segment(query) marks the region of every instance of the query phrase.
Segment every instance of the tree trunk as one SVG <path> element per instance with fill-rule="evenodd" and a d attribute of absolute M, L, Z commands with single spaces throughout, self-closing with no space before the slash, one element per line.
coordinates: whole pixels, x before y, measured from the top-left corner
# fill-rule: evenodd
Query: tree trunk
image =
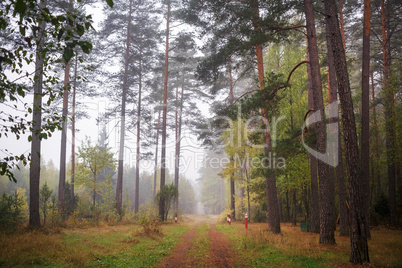
<path fill-rule="evenodd" d="M 338 22 L 336 5 L 334 0 L 325 0 L 325 4 L 326 22 L 328 25 L 329 34 L 335 62 L 335 67 L 337 76 L 338 88 L 341 104 L 342 118 L 346 153 L 347 169 L 349 179 L 350 213 L 351 250 L 350 261 L 353 263 L 360 263 L 364 261 L 369 261 L 369 257 L 366 233 L 366 219 L 363 207 L 363 195 L 360 183 L 362 178 L 359 156 L 358 144 L 353 105 L 346 61 L 345 52 L 342 43 L 342 39 Z"/>
<path fill-rule="evenodd" d="M 274 233 L 281 233 L 280 224 L 280 220 L 278 206 L 277 196 L 276 179 L 274 170 L 274 166 L 266 176 L 267 201 L 268 211 L 268 222 L 269 230 Z M 267 117 L 267 112 L 266 108 L 262 108 L 262 113 L 263 121 L 265 128 L 263 135 L 264 143 L 264 152 L 266 156 L 272 151 L 271 135 L 269 127 L 269 121 Z M 256 49 L 256 53 L 258 73 L 258 77 L 260 90 L 264 90 L 265 86 L 264 79 L 264 72 L 263 59 L 262 46 L 259 42 L 255 45 Z M 253 8 L 255 12 L 256 17 L 253 21 L 254 30 L 257 34 L 261 33 L 260 19 L 259 8 L 259 1 L 255 0 L 253 3 Z M 266 162 L 263 166 L 268 166 Z"/>
<path fill-rule="evenodd" d="M 136 152 L 136 170 L 135 191 L 135 199 L 134 212 L 138 214 L 139 208 L 139 188 L 140 166 L 140 146 L 141 120 L 141 102 L 142 96 L 141 98 L 142 88 L 142 62 L 140 59 L 139 66 L 139 78 L 138 83 L 139 81 L 137 112 L 137 142 L 136 147 L 137 145 Z"/>
<path fill-rule="evenodd" d="M 381 5 L 382 38 L 383 60 L 383 89 L 385 100 L 384 108 L 386 136 L 385 135 L 387 160 L 388 182 L 389 208 L 390 208 L 390 224 L 396 224 L 396 173 L 395 128 L 394 122 L 395 106 L 394 92 L 393 91 L 392 86 L 389 85 L 391 61 L 391 52 L 389 31 L 390 1 L 382 0 Z"/>
<path fill-rule="evenodd" d="M 370 16 L 371 18 L 370 0 L 364 0 L 364 14 L 363 37 L 362 73 L 362 104 L 361 127 L 361 157 L 362 179 L 362 186 L 364 197 L 363 205 L 365 205 L 364 209 L 366 217 L 366 235 L 369 240 L 371 238 L 370 229 L 370 158 L 370 148 L 369 105 L 370 85 L 369 81 L 370 75 Z"/>
<path fill-rule="evenodd" d="M 43 76 L 44 54 L 43 50 L 45 39 L 46 22 L 43 19 L 39 26 L 39 30 L 37 40 L 35 67 L 34 89 L 32 127 L 31 155 L 30 178 L 30 195 L 29 218 L 29 225 L 32 227 L 40 227 L 40 211 L 39 207 L 40 191 L 39 187 L 40 183 L 41 141 L 40 137 L 42 120 L 42 98 Z M 44 0 L 39 2 L 39 8 L 42 13 L 46 7 L 48 1 Z"/>
<path fill-rule="evenodd" d="M 170 3 L 168 3 L 167 10 L 166 38 L 165 51 L 165 59 L 164 82 L 163 104 L 162 125 L 162 138 L 161 161 L 161 170 L 160 189 L 162 190 L 165 184 L 166 159 L 166 145 L 167 123 L 167 99 L 168 77 L 169 51 L 169 33 L 170 11 Z M 164 219 L 165 204 L 162 196 L 159 205 L 159 214 L 162 220 Z"/>
<path fill-rule="evenodd" d="M 250 167 L 250 158 L 248 154 L 246 154 L 246 166 L 245 170 L 246 174 L 247 196 L 247 212 L 249 220 L 250 223 L 251 221 L 251 213 L 250 202 L 250 198 L 249 181 L 251 180 Z"/>
<path fill-rule="evenodd" d="M 236 216 L 235 197 L 235 187 L 234 176 L 234 172 L 233 172 L 230 177 L 230 204 L 231 218 L 234 220 Z M 231 70 L 232 70 L 231 62 L 231 58 L 230 57 L 228 62 L 229 78 L 229 105 L 232 105 L 234 100 L 233 83 L 232 74 Z M 230 159 L 230 163 L 234 161 L 233 157 L 231 157 Z"/>
<path fill-rule="evenodd" d="M 377 120 L 376 105 L 373 105 L 373 126 L 374 146 L 373 146 L 375 153 L 375 157 L 374 166 L 376 182 L 377 185 L 376 194 L 378 200 L 382 194 L 381 177 L 380 168 L 378 162 L 380 158 L 380 144 L 379 133 L 378 129 Z M 372 98 L 372 102 L 375 103 L 375 94 L 374 77 L 374 73 L 372 70 L 371 75 L 371 80 Z"/>
<path fill-rule="evenodd" d="M 346 200 L 346 193 L 344 177 L 343 162 L 343 154 L 342 147 L 341 134 L 340 129 L 341 125 L 338 118 L 336 127 L 331 127 L 330 132 L 337 132 L 338 140 L 337 148 L 333 148 L 338 150 L 338 155 L 334 154 L 334 157 L 338 157 L 337 162 L 337 166 L 331 172 L 335 171 L 337 179 L 338 193 L 339 208 L 340 218 L 340 236 L 349 236 L 348 216 Z M 328 63 L 328 67 L 329 103 L 338 102 L 337 93 L 337 88 L 336 73 L 334 63 L 334 58 L 328 29 L 327 30 L 326 39 L 327 43 Z M 333 123 L 334 118 L 330 118 L 330 123 Z M 335 108 L 338 109 L 338 104 Z M 335 113 L 338 113 L 337 109 Z"/>
<path fill-rule="evenodd" d="M 74 209 L 75 197 L 74 199 L 75 193 L 74 189 L 75 179 L 75 119 L 76 99 L 77 78 L 78 58 L 77 54 L 75 58 L 74 80 L 73 88 L 72 105 L 72 137 L 71 158 L 71 180 L 70 189 L 72 206 Z"/>
<path fill-rule="evenodd" d="M 339 0 L 339 20 L 341 33 L 342 43 L 344 50 L 346 51 L 345 33 L 344 29 L 344 25 L 343 8 L 343 0 Z"/>
<path fill-rule="evenodd" d="M 70 65 L 70 60 L 65 67 L 64 81 L 63 100 L 62 119 L 63 117 L 62 127 L 61 140 L 60 161 L 59 184 L 59 189 L 58 193 L 59 205 L 60 212 L 63 213 L 65 206 L 65 190 L 66 168 L 66 155 L 67 133 L 68 109 L 68 98 L 70 83 L 69 85 Z"/>
<path fill-rule="evenodd" d="M 153 195 L 153 199 L 155 199 L 156 193 L 157 176 L 158 164 L 158 154 L 159 136 L 159 131 L 161 114 L 161 110 L 159 110 L 158 113 L 158 117 L 156 135 L 156 146 L 155 150 L 154 173 L 154 184 Z"/>
<path fill-rule="evenodd" d="M 125 54 L 124 71 L 122 90 L 122 99 L 121 110 L 120 117 L 121 115 L 120 134 L 119 154 L 118 165 L 118 170 L 116 192 L 116 209 L 118 214 L 121 214 L 122 203 L 123 179 L 124 155 L 125 129 L 125 123 L 126 103 L 126 99 L 128 84 L 127 86 L 128 81 L 129 69 L 128 71 L 129 66 L 129 62 L 130 52 L 129 53 L 130 45 L 130 28 L 132 13 L 132 0 L 130 0 L 129 6 L 129 10 L 127 22 L 126 48 Z"/>
<path fill-rule="evenodd" d="M 297 218 L 296 220 L 297 216 L 297 211 L 296 213 L 297 207 L 297 199 L 296 190 L 293 190 L 292 192 L 293 196 L 292 205 L 292 225 L 295 226 L 297 225 Z"/>
<path fill-rule="evenodd" d="M 182 85 L 181 89 L 180 104 L 180 108 L 178 112 L 177 119 L 177 135 L 176 140 L 175 167 L 175 186 L 179 187 L 180 167 L 180 159 L 181 141 L 182 121 L 183 104 L 184 98 L 184 85 Z M 177 195 L 175 199 L 175 213 L 179 212 L 178 211 L 178 201 L 179 195 Z M 178 99 L 178 95 L 176 98 Z"/>
<path fill-rule="evenodd" d="M 317 159 L 319 180 L 320 198 L 320 244 L 334 244 L 335 240 L 334 233 L 336 221 L 335 213 L 334 176 L 329 176 L 327 164 L 322 161 L 322 159 Z M 311 0 L 305 0 L 304 2 L 305 8 L 308 46 L 310 62 L 310 67 L 312 82 L 312 89 L 314 100 L 314 111 L 319 113 L 324 117 L 325 113 L 324 109 L 321 79 L 316 34 L 315 27 L 313 6 Z M 326 153 L 326 130 L 325 119 L 321 118 L 316 124 L 317 134 L 317 151 L 320 153 Z"/>
<path fill-rule="evenodd" d="M 70 71 L 71 61 L 67 62 L 65 69 L 64 78 L 63 102 L 62 115 L 63 122 L 62 125 L 61 141 L 60 160 L 59 183 L 58 200 L 59 198 L 59 209 L 63 214 L 65 207 L 65 192 L 66 170 L 66 159 L 67 141 L 67 137 L 68 105 L 68 96 L 70 88 Z M 73 1 L 71 0 L 69 2 L 71 9 L 73 6 Z"/>
<path fill-rule="evenodd" d="M 311 227 L 310 232 L 315 233 L 320 233 L 319 198 L 319 192 L 317 166 L 317 159 L 311 154 L 309 155 L 310 169 L 310 174 L 311 180 L 310 178 L 311 198 Z M 312 85 L 312 81 L 311 74 L 310 64 L 307 65 L 308 89 L 308 104 L 310 112 L 315 110 Z M 307 57 L 310 62 L 310 57 L 307 48 Z M 308 47 L 308 41 L 307 44 Z"/>

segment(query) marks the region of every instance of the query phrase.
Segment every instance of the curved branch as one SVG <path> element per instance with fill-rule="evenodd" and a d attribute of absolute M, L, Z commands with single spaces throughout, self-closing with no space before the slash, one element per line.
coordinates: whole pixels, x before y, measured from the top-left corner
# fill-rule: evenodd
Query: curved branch
<path fill-rule="evenodd" d="M 305 60 L 299 63 L 293 68 L 289 74 L 287 81 L 287 83 L 289 83 L 291 76 L 296 69 L 303 64 L 307 63 L 311 63 L 307 60 Z"/>

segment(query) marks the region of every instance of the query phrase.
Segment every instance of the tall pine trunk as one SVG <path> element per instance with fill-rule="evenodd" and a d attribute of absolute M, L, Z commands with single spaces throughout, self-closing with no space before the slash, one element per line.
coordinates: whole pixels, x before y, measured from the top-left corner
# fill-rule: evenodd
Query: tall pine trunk
<path fill-rule="evenodd" d="M 129 50 L 130 46 L 130 29 L 132 13 L 132 0 L 130 0 L 129 5 L 129 11 L 127 21 L 127 25 L 126 46 L 124 62 L 124 72 L 122 90 L 122 99 L 120 115 L 121 119 L 120 126 L 120 140 L 119 149 L 118 170 L 116 192 L 116 209 L 118 214 L 121 214 L 122 202 L 123 175 L 124 159 L 124 153 L 125 131 L 125 124 L 126 102 L 127 92 L 128 88 L 129 62 L 129 58 L 130 54 Z"/>
<path fill-rule="evenodd" d="M 165 55 L 164 81 L 163 102 L 162 125 L 162 138 L 161 161 L 161 170 L 160 187 L 161 191 L 165 184 L 166 159 L 166 145 L 167 123 L 167 99 L 168 77 L 169 51 L 169 37 L 170 7 L 170 3 L 168 3 L 167 8 L 167 17 L 166 32 Z M 165 206 L 164 200 L 162 196 L 161 196 L 159 204 L 159 215 L 162 220 L 165 220 L 164 216 Z"/>
<path fill-rule="evenodd" d="M 310 169 L 310 177 L 311 199 L 311 227 L 310 231 L 313 233 L 320 233 L 319 198 L 318 182 L 317 163 L 317 159 L 311 154 L 309 155 Z M 312 85 L 312 81 L 311 74 L 310 64 L 307 65 L 308 89 L 308 106 L 310 112 L 315 110 Z M 307 48 L 307 57 L 310 62 L 310 57 Z M 307 45 L 308 47 L 308 42 Z"/>
<path fill-rule="evenodd" d="M 182 120 L 183 105 L 184 97 L 184 86 L 182 83 L 180 97 L 180 101 L 179 103 L 178 90 L 177 90 L 176 94 L 176 99 L 179 104 L 179 109 L 176 113 L 176 139 L 175 158 L 175 176 L 174 181 L 175 185 L 178 189 L 179 185 L 180 169 L 180 160 L 181 142 Z M 178 211 L 178 197 L 180 196 L 176 196 L 175 201 L 175 213 L 179 212 Z"/>
<path fill-rule="evenodd" d="M 65 192 L 66 170 L 66 158 L 67 142 L 67 138 L 68 106 L 68 98 L 70 87 L 70 71 L 71 61 L 67 61 L 64 74 L 63 100 L 62 117 L 63 120 L 62 125 L 61 141 L 60 158 L 59 184 L 58 191 L 59 208 L 60 212 L 64 213 L 65 205 Z M 74 1 L 70 0 L 69 3 L 71 10 L 73 7 L 73 2 Z"/>
<path fill-rule="evenodd" d="M 138 214 L 139 208 L 139 188 L 140 166 L 140 143 L 141 137 L 140 139 L 141 133 L 141 101 L 142 95 L 141 97 L 142 89 L 142 62 L 140 59 L 139 64 L 139 81 L 137 112 L 137 129 L 136 160 L 136 169 L 135 190 L 135 199 L 134 212 Z"/>
<path fill-rule="evenodd" d="M 161 110 L 159 110 L 158 113 L 158 117 L 156 133 L 156 143 L 155 152 L 154 169 L 154 182 L 153 195 L 153 199 L 155 198 L 156 194 L 157 177 L 158 163 L 158 153 L 159 137 L 159 133 L 161 114 Z"/>
<path fill-rule="evenodd" d="M 72 136 L 71 159 L 71 176 L 70 193 L 72 205 L 74 208 L 75 198 L 74 199 L 75 192 L 75 187 L 74 189 L 75 183 L 75 122 L 76 124 L 75 119 L 76 99 L 77 77 L 78 59 L 78 58 L 77 54 L 75 58 L 74 77 L 73 91 L 72 102 L 72 132 L 71 130 Z"/>
<path fill-rule="evenodd" d="M 370 0 L 364 0 L 364 14 L 363 37 L 362 73 L 362 104 L 361 127 L 361 157 L 362 179 L 362 185 L 364 196 L 363 204 L 365 205 L 364 209 L 366 218 L 366 234 L 367 238 L 371 238 L 370 231 L 370 161 L 370 146 L 369 107 L 370 83 L 369 81 L 370 77 L 370 19 L 371 15 Z"/>
<path fill-rule="evenodd" d="M 270 231 L 277 234 L 281 232 L 280 224 L 280 220 L 277 196 L 277 192 L 275 171 L 273 166 L 271 171 L 267 171 L 266 180 L 267 201 L 268 211 L 268 225 Z M 268 114 L 266 108 L 262 108 L 262 112 L 263 122 L 265 126 L 265 129 L 263 133 L 264 147 L 264 152 L 266 156 L 272 151 L 272 146 L 271 135 L 269 127 L 269 121 L 267 117 Z M 258 72 L 258 77 L 260 90 L 264 90 L 265 86 L 264 79 L 264 74 L 263 57 L 262 46 L 259 42 L 255 45 L 256 51 L 257 64 Z M 260 19 L 259 8 L 259 4 L 258 0 L 253 1 L 253 7 L 255 14 L 256 19 L 253 20 L 253 24 L 254 30 L 257 34 L 261 33 Z M 268 166 L 266 162 L 263 166 Z"/>
<path fill-rule="evenodd" d="M 317 132 L 317 151 L 320 153 L 326 153 L 326 135 L 325 114 L 323 100 L 322 88 L 317 43 L 317 38 L 315 28 L 313 4 L 311 0 L 305 0 L 304 2 L 306 19 L 307 35 L 311 76 L 312 80 L 312 88 L 314 103 L 314 113 L 320 113 L 321 119 L 315 124 Z M 336 222 L 335 213 L 334 176 L 329 176 L 328 165 L 320 159 L 317 159 L 318 168 L 319 184 L 320 194 L 319 192 L 320 202 L 320 237 L 319 242 L 322 244 L 335 244 L 334 232 Z"/>
<path fill-rule="evenodd" d="M 37 42 L 35 66 L 34 88 L 32 126 L 31 156 L 30 177 L 30 195 L 29 218 L 29 225 L 32 227 L 40 227 L 39 193 L 40 177 L 41 141 L 39 136 L 41 132 L 42 116 L 42 98 L 43 76 L 44 62 L 45 52 L 43 51 L 45 39 L 46 22 L 43 20 L 38 26 L 39 30 L 36 42 Z M 43 12 L 47 5 L 47 1 L 44 0 L 39 2 L 39 11 Z"/>
<path fill-rule="evenodd" d="M 391 63 L 390 31 L 389 23 L 390 11 L 390 0 L 381 0 L 381 17 L 382 27 L 383 71 L 383 91 L 385 99 L 385 109 L 384 113 L 385 117 L 385 125 L 386 135 L 385 137 L 386 147 L 388 182 L 388 192 L 390 215 L 390 224 L 396 224 L 396 183 L 396 161 L 395 126 L 394 122 L 395 108 L 395 102 L 393 89 L 389 82 L 391 70 L 390 71 Z"/>
<path fill-rule="evenodd" d="M 235 197 L 235 187 L 234 174 L 234 170 L 230 175 L 229 184 L 230 182 L 230 204 L 231 218 L 234 220 L 236 216 Z M 232 66 L 231 59 L 230 57 L 228 61 L 229 81 L 229 105 L 232 105 L 234 100 L 233 84 L 232 71 Z M 234 161 L 233 157 L 230 157 L 230 162 Z"/>
<path fill-rule="evenodd" d="M 63 103 L 62 116 L 63 120 L 62 125 L 61 141 L 60 160 L 59 182 L 58 195 L 59 204 L 60 212 L 64 213 L 63 212 L 65 208 L 65 191 L 66 169 L 66 156 L 67 134 L 68 108 L 68 98 L 70 83 L 69 84 L 70 68 L 70 60 L 66 65 L 65 69 L 64 78 Z"/>
<path fill-rule="evenodd" d="M 373 105 L 373 112 L 372 110 L 373 118 L 373 126 L 374 146 L 373 145 L 374 150 L 375 160 L 372 162 L 376 163 L 373 166 L 375 179 L 376 181 L 376 198 L 378 199 L 380 198 L 382 194 L 381 177 L 380 166 L 378 162 L 380 158 L 380 143 L 379 132 L 377 122 L 377 116 L 376 105 Z M 375 72 L 371 71 L 371 78 L 372 102 L 375 103 L 375 92 L 374 77 L 374 73 Z"/>
<path fill-rule="evenodd" d="M 337 10 L 335 0 L 325 0 L 325 12 L 331 44 L 333 52 L 339 93 L 341 105 L 347 166 L 347 171 L 349 179 L 350 228 L 351 250 L 350 261 L 353 263 L 360 263 L 365 261 L 369 261 L 369 256 L 366 232 L 366 220 L 363 201 L 364 197 L 361 185 L 362 176 L 359 157 L 358 142 L 355 121 L 352 98 L 346 61 L 345 51 L 342 43 L 342 39 L 337 16 Z"/>
<path fill-rule="evenodd" d="M 335 171 L 337 180 L 338 192 L 338 197 L 340 220 L 340 236 L 349 236 L 348 216 L 346 198 L 346 192 L 344 176 L 343 155 L 340 127 L 342 127 L 338 118 L 336 127 L 329 130 L 332 132 L 337 132 L 338 140 L 338 144 L 334 145 L 338 147 L 333 151 L 338 150 L 338 155 L 334 154 L 334 157 L 339 157 L 334 161 L 337 161 L 337 166 L 331 172 Z M 327 43 L 328 67 L 329 103 L 336 102 L 338 101 L 337 92 L 337 85 L 336 76 L 333 53 L 328 29 L 327 30 L 326 39 Z M 334 118 L 330 118 L 330 122 L 331 124 Z M 338 109 L 338 106 L 335 107 Z"/>

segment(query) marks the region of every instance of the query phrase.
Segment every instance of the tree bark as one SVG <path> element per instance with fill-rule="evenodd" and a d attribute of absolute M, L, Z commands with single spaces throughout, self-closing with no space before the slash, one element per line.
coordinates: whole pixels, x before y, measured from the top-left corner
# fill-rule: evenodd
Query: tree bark
<path fill-rule="evenodd" d="M 324 109 L 319 59 L 318 55 L 317 40 L 315 28 L 313 4 L 311 0 L 305 0 L 304 2 L 306 18 L 307 34 L 308 46 L 310 62 L 310 67 L 312 82 L 312 89 L 314 101 L 315 113 L 320 113 L 321 119 L 316 123 L 317 137 L 317 151 L 320 153 L 326 153 L 326 136 L 325 113 Z M 329 176 L 327 164 L 320 159 L 317 159 L 318 167 L 319 184 L 320 194 L 320 238 L 319 240 L 321 244 L 334 244 L 335 240 L 334 233 L 336 221 L 335 213 L 334 180 L 334 176 Z"/>
<path fill-rule="evenodd" d="M 126 48 L 125 53 L 124 72 L 122 90 L 122 100 L 120 118 L 121 116 L 120 133 L 119 155 L 118 164 L 118 170 L 116 192 L 116 206 L 117 212 L 120 216 L 122 206 L 123 178 L 124 156 L 125 129 L 125 124 L 126 102 L 126 98 L 128 85 L 128 81 L 129 69 L 128 71 L 130 54 L 129 50 L 130 46 L 130 28 L 132 13 L 132 0 L 130 0 L 129 5 L 129 11 L 127 21 L 127 25 Z"/>
<path fill-rule="evenodd" d="M 382 27 L 383 71 L 383 89 L 385 100 L 384 110 L 386 135 L 385 137 L 386 147 L 388 179 L 388 193 L 390 213 L 390 224 L 396 224 L 397 217 L 396 206 L 396 174 L 395 129 L 394 119 L 395 109 L 395 101 L 392 86 L 389 85 L 391 61 L 391 54 L 389 30 L 390 4 L 390 0 L 381 0 L 381 17 Z"/>
<path fill-rule="evenodd" d="M 30 195 L 29 218 L 29 225 L 32 227 L 40 227 L 40 210 L 39 206 L 40 192 L 40 170 L 41 148 L 41 140 L 39 136 L 41 132 L 42 116 L 42 93 L 43 81 L 44 53 L 43 48 L 44 48 L 46 24 L 45 19 L 38 25 L 39 29 L 37 40 L 35 67 L 34 90 L 33 106 L 32 127 L 31 155 L 30 178 Z M 47 7 L 47 1 L 45 0 L 39 2 L 39 9 L 41 13 Z"/>
<path fill-rule="evenodd" d="M 166 33 L 165 56 L 164 82 L 163 103 L 162 126 L 162 138 L 161 161 L 161 170 L 160 189 L 162 190 L 165 184 L 166 159 L 166 145 L 167 123 L 167 99 L 168 77 L 169 51 L 169 33 L 170 11 L 170 3 L 168 3 L 167 8 L 167 16 Z M 159 203 L 159 215 L 162 220 L 164 219 L 165 203 L 162 197 Z"/>
<path fill-rule="evenodd" d="M 140 143 L 141 137 L 140 139 L 141 127 L 141 102 L 142 96 L 141 98 L 142 88 L 142 62 L 140 58 L 139 67 L 139 85 L 138 94 L 137 115 L 137 142 L 136 147 L 137 145 L 136 152 L 136 170 L 135 191 L 135 201 L 134 212 L 138 214 L 139 208 L 139 188 L 140 166 Z"/>
<path fill-rule="evenodd" d="M 236 217 L 235 197 L 235 189 L 234 172 L 233 172 L 230 177 L 230 205 L 231 217 L 234 221 Z M 231 59 L 230 57 L 228 61 L 229 79 L 229 105 L 232 105 L 234 100 L 233 84 L 232 73 Z M 233 157 L 230 157 L 230 162 L 234 161 Z"/>
<path fill-rule="evenodd" d="M 369 240 L 371 238 L 370 229 L 370 158 L 370 146 L 369 107 L 370 83 L 369 84 L 370 72 L 370 16 L 371 18 L 370 0 L 364 0 L 364 14 L 363 37 L 362 73 L 362 104 L 361 127 L 361 157 L 362 179 L 362 185 L 364 196 L 363 204 L 365 205 L 364 209 L 366 218 L 366 235 Z"/>
<path fill-rule="evenodd" d="M 71 180 L 70 189 L 72 206 L 74 207 L 75 199 L 74 197 L 75 193 L 74 185 L 75 183 L 75 122 L 76 98 L 77 78 L 78 58 L 77 54 L 75 58 L 74 79 L 73 89 L 72 104 L 72 137 L 71 158 Z"/>
<path fill-rule="evenodd" d="M 335 128 L 331 127 L 330 132 L 337 132 L 338 140 L 337 148 L 338 152 L 337 159 L 338 164 L 332 172 L 335 171 L 337 179 L 338 193 L 339 210 L 340 218 L 340 236 L 349 236 L 348 216 L 346 200 L 346 193 L 344 177 L 343 156 L 342 143 L 341 138 L 341 134 L 340 129 L 341 125 L 338 116 L 337 125 Z M 336 74 L 334 62 L 334 58 L 328 29 L 327 27 L 326 42 L 327 40 L 328 67 L 329 103 L 336 102 L 338 101 L 337 92 L 337 87 Z M 333 118 L 329 118 L 331 124 L 333 122 Z M 338 106 L 335 108 L 338 109 Z"/>
<path fill-rule="evenodd" d="M 310 169 L 310 173 L 311 203 L 311 227 L 310 232 L 315 233 L 320 233 L 319 198 L 319 192 L 317 166 L 317 159 L 311 154 L 309 155 Z M 312 81 L 311 74 L 310 64 L 307 65 L 308 87 L 308 102 L 309 110 L 315 111 L 312 85 Z M 307 57 L 310 61 L 310 57 L 307 48 Z M 307 44 L 308 47 L 308 41 Z"/>
<path fill-rule="evenodd" d="M 346 153 L 347 169 L 349 179 L 350 213 L 350 226 L 351 250 L 350 261 L 353 263 L 360 263 L 365 261 L 369 262 L 369 256 L 366 233 L 366 219 L 363 207 L 363 195 L 360 183 L 362 178 L 359 155 L 357 135 L 353 106 L 351 91 L 349 81 L 345 52 L 342 43 L 342 39 L 338 22 L 336 5 L 334 0 L 325 0 L 325 14 L 329 32 L 334 58 L 339 93 L 341 105 L 343 127 Z"/>
<path fill-rule="evenodd" d="M 70 65 L 70 60 L 65 67 L 64 81 L 63 100 L 62 119 L 63 117 L 62 127 L 61 140 L 60 161 L 59 184 L 58 192 L 59 208 L 61 213 L 63 213 L 65 206 L 65 190 L 66 168 L 66 155 L 67 133 L 68 109 L 68 98 L 70 83 L 69 85 Z"/>
<path fill-rule="evenodd" d="M 158 118 L 156 134 L 156 146 L 155 151 L 154 176 L 154 184 L 153 195 L 153 199 L 155 198 L 156 194 L 157 175 L 158 165 L 158 156 L 159 134 L 160 122 L 161 114 L 161 110 L 159 110 L 158 113 Z"/>
<path fill-rule="evenodd" d="M 272 170 L 267 171 L 266 180 L 267 197 L 268 215 L 268 226 L 270 231 L 274 233 L 281 233 L 279 212 L 278 205 L 277 196 L 276 179 L 274 169 L 272 166 Z M 263 59 L 262 46 L 259 42 L 255 45 L 256 51 L 257 64 L 258 72 L 258 77 L 260 90 L 264 90 L 265 86 L 264 77 L 264 72 Z M 264 143 L 264 151 L 265 155 L 272 151 L 271 132 L 270 134 L 269 123 L 267 116 L 267 112 L 266 108 L 262 108 L 263 121 L 265 128 L 263 135 Z M 260 19 L 259 8 L 259 1 L 255 0 L 253 3 L 253 8 L 255 12 L 256 18 L 253 22 L 254 31 L 257 33 L 261 33 Z"/>
<path fill-rule="evenodd" d="M 380 158 L 380 144 L 379 133 L 378 129 L 377 120 L 376 105 L 373 105 L 373 127 L 374 145 L 373 147 L 375 151 L 375 157 L 374 166 L 376 182 L 377 186 L 376 187 L 376 191 L 377 199 L 381 198 L 382 193 L 381 178 L 380 167 L 378 163 L 378 162 Z M 374 73 L 372 70 L 371 75 L 371 80 L 372 98 L 372 102 L 375 103 L 375 94 L 374 77 Z"/>

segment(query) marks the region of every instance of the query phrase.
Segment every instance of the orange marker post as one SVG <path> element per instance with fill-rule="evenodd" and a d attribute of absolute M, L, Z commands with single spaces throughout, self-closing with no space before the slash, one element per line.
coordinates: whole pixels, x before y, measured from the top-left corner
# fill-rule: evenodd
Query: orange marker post
<path fill-rule="evenodd" d="M 245 228 L 247 231 L 248 227 L 248 214 L 245 214 Z"/>

